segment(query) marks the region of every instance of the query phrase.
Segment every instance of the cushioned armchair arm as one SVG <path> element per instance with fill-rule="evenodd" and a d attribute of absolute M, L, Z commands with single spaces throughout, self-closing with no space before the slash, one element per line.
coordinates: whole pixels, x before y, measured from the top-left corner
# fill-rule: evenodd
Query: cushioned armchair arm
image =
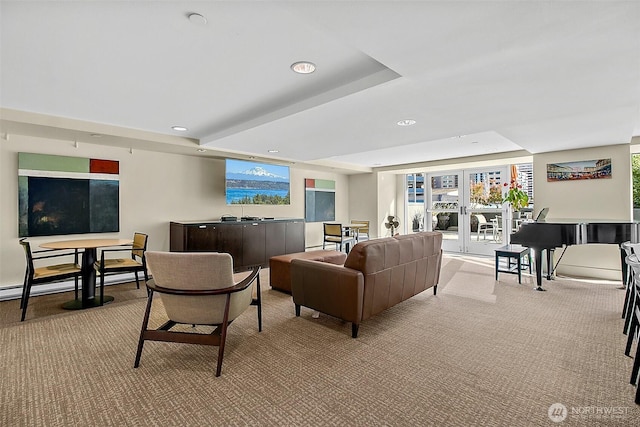
<path fill-rule="evenodd" d="M 310 260 L 294 259 L 291 264 L 291 283 L 293 300 L 296 306 L 303 306 L 358 324 L 362 318 L 363 297 L 364 289 L 364 276 L 360 271 L 333 264 Z"/>
<path fill-rule="evenodd" d="M 260 266 L 254 267 L 250 274 L 244 279 L 233 286 L 219 289 L 175 289 L 158 286 L 153 279 L 146 282 L 146 284 L 148 289 L 156 292 L 174 295 L 191 296 L 220 295 L 228 294 L 242 291 L 252 284 L 258 277 L 260 270 Z"/>

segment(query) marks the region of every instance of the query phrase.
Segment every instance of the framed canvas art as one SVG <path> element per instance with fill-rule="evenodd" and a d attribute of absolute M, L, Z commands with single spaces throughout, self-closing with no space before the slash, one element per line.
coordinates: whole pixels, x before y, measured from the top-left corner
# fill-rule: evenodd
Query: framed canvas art
<path fill-rule="evenodd" d="M 111 232 L 119 231 L 119 161 L 27 153 L 18 153 L 18 167 L 19 237 Z"/>

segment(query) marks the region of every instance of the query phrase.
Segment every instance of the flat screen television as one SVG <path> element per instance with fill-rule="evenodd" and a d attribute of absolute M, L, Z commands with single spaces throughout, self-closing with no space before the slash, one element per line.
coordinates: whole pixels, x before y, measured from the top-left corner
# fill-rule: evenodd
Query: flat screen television
<path fill-rule="evenodd" d="M 261 204 L 274 205 L 290 205 L 290 175 L 288 166 L 270 164 L 234 159 L 225 159 L 225 192 L 227 205 L 257 205 Z"/>

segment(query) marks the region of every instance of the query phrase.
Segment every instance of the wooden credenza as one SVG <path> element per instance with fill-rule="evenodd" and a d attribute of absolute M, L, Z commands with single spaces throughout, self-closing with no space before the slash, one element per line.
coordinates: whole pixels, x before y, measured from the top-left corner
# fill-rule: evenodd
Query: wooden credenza
<path fill-rule="evenodd" d="M 270 257 L 290 253 L 305 251 L 305 223 L 303 219 L 272 219 L 268 220 L 246 221 L 182 222 L 170 222 L 170 252 L 224 252 L 232 254 L 234 265 L 234 270 L 239 271 L 246 270 L 258 265 L 268 267 Z"/>

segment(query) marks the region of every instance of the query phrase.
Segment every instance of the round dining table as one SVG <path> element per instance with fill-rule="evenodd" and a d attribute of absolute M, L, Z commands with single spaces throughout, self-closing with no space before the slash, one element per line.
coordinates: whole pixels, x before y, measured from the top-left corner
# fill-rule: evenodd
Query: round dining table
<path fill-rule="evenodd" d="M 62 250 L 71 249 L 83 250 L 82 254 L 81 267 L 82 286 L 81 299 L 76 299 L 63 304 L 63 308 L 72 310 L 95 307 L 100 305 L 100 299 L 95 297 L 96 279 L 96 273 L 94 266 L 97 256 L 97 248 L 104 247 L 132 245 L 133 241 L 129 239 L 86 238 L 88 239 L 66 240 L 43 243 L 39 245 L 41 248 Z M 105 295 L 103 299 L 105 303 L 113 301 L 114 297 Z"/>

